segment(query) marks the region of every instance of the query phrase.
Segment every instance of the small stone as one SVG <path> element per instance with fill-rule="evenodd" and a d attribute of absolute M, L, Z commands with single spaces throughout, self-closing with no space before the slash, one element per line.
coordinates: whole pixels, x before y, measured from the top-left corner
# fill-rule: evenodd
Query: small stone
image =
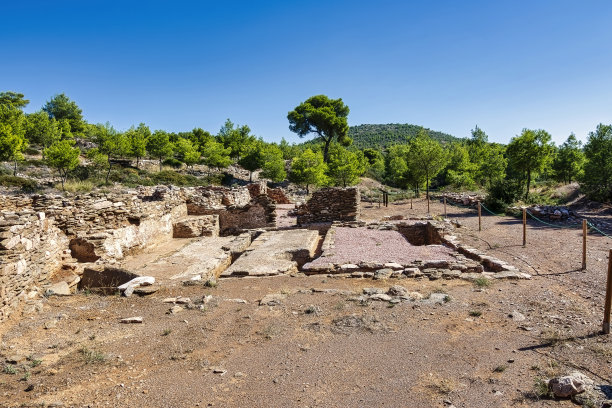
<path fill-rule="evenodd" d="M 374 294 L 369 296 L 370 301 L 371 300 L 386 301 L 391 301 L 392 299 L 392 297 L 386 294 L 377 293 L 379 294 Z"/>
<path fill-rule="evenodd" d="M 379 294 L 383 294 L 384 292 L 384 290 L 380 288 L 363 288 L 363 294 L 368 295 Z"/>
<path fill-rule="evenodd" d="M 388 295 L 393 296 L 402 296 L 406 295 L 409 291 L 404 287 L 399 285 L 395 285 L 391 287 L 390 287 L 388 291 L 387 292 Z"/>
<path fill-rule="evenodd" d="M 143 318 L 139 316 L 134 316 L 136 317 L 130 317 L 121 319 L 120 322 L 121 323 L 128 324 L 141 323 L 143 322 Z"/>
<path fill-rule="evenodd" d="M 380 269 L 374 272 L 374 279 L 377 280 L 386 279 L 390 278 L 393 272 L 393 269 L 387 268 L 383 268 L 385 269 Z"/>
<path fill-rule="evenodd" d="M 53 319 L 54 320 L 50 320 L 44 323 L 44 328 L 47 329 L 51 329 L 56 327 L 57 325 L 57 320 Z"/>
<path fill-rule="evenodd" d="M 260 300 L 259 305 L 262 306 L 266 305 L 269 306 L 281 305 L 283 300 L 286 298 L 286 294 L 269 294 L 267 295 L 266 295 Z"/>
<path fill-rule="evenodd" d="M 555 397 L 566 398 L 576 395 L 585 391 L 585 387 L 588 377 L 587 377 L 580 373 L 573 373 L 570 375 L 561 377 L 557 377 L 549 380 L 548 387 Z"/>
<path fill-rule="evenodd" d="M 524 315 L 521 313 L 515 310 L 508 315 L 512 320 L 517 321 L 523 321 L 526 319 Z"/>
<path fill-rule="evenodd" d="M 216 374 L 223 375 L 227 373 L 227 370 L 224 369 L 219 367 L 213 367 L 212 370 L 213 373 Z"/>
<path fill-rule="evenodd" d="M 174 305 L 176 306 L 171 307 L 167 313 L 168 314 L 176 314 L 184 310 L 184 308 L 178 305 Z"/>

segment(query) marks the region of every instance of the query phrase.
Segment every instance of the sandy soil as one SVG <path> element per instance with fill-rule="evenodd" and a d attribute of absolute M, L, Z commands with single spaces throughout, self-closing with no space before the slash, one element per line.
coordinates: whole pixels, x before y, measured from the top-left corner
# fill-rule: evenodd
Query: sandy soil
<path fill-rule="evenodd" d="M 612 357 L 610 336 L 600 335 L 608 251 L 612 239 L 589 235 L 588 268 L 581 272 L 581 232 L 529 224 L 527 247 L 522 248 L 521 222 L 507 217 L 485 217 L 479 234 L 474 211 L 449 206 L 449 216 L 460 221 L 462 240 L 534 275 L 530 281 L 496 281 L 489 287 L 478 287 L 466 281 L 391 280 L 379 281 L 312 276 L 222 279 L 217 287 L 169 287 L 147 297 L 105 297 L 81 293 L 70 297 L 46 299 L 43 311 L 0 326 L 2 356 L 17 361 L 0 373 L 0 406 L 263 407 L 449 407 L 574 407 L 571 401 L 537 398 L 533 387 L 538 379 L 579 369 L 599 384 L 610 384 Z M 449 302 L 414 301 L 391 305 L 386 302 L 357 302 L 352 295 L 367 287 L 387 288 L 395 283 L 422 294 L 447 293 Z M 426 204 L 416 200 L 412 211 L 408 203 L 381 208 L 364 204 L 363 217 L 375 221 L 386 215 L 424 215 Z M 164 299 L 178 295 L 191 298 L 193 305 L 173 314 Z M 278 306 L 258 306 L 261 297 L 275 292 L 285 297 Z M 143 324 L 120 324 L 121 317 L 143 316 Z M 432 213 L 442 213 L 442 204 L 433 202 Z M 517 321 L 519 311 L 526 319 Z"/>

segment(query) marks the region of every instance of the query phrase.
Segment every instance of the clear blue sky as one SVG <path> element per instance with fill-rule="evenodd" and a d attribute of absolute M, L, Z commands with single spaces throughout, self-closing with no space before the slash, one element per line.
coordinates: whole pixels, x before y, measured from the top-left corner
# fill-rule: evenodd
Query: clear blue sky
<path fill-rule="evenodd" d="M 86 120 L 93 123 L 109 121 L 120 130 L 143 121 L 154 129 L 178 131 L 201 127 L 216 134 L 226 118 L 251 127 L 253 133 L 269 141 L 300 139 L 288 130 L 287 112 L 310 96 L 322 93 L 334 98 L 341 97 L 350 108 L 349 123 L 413 123 L 465 138 L 476 123 L 495 141 L 506 143 L 523 128 L 544 128 L 560 143 L 573 131 L 582 141 L 599 122 L 612 123 L 612 1 L 488 1 L 211 1 L 22 1 L 3 2 L 0 13 L 0 90 L 22 91 L 31 102 L 26 111 L 37 111 L 52 95 L 64 92 L 82 108 Z"/>

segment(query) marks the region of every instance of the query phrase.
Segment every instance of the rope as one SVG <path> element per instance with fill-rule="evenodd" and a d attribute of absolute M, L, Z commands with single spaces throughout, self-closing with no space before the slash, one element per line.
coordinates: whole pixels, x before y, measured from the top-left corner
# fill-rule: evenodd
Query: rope
<path fill-rule="evenodd" d="M 492 215 L 501 217 L 506 215 L 502 214 L 497 214 L 488 209 L 485 205 L 481 203 L 482 204 L 480 204 L 483 209 L 486 209 L 484 210 L 488 212 Z"/>
<path fill-rule="evenodd" d="M 612 239 L 612 236 L 609 235 L 600 230 L 594 226 L 591 222 L 587 221 L 587 225 L 592 229 L 593 229 L 602 235 L 608 238 Z"/>
<path fill-rule="evenodd" d="M 526 211 L 527 214 L 537 221 L 546 225 L 557 228 L 561 228 L 570 229 L 575 228 L 575 226 L 571 227 L 573 226 L 556 225 L 549 223 L 546 222 L 538 218 L 528 211 Z"/>

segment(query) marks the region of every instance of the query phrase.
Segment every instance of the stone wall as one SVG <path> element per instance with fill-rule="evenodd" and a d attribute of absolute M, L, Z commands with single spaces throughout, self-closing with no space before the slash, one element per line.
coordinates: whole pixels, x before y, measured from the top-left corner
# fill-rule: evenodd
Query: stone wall
<path fill-rule="evenodd" d="M 267 194 L 275 203 L 280 204 L 293 204 L 293 202 L 286 197 L 285 191 L 281 188 L 268 188 L 267 190 Z"/>
<path fill-rule="evenodd" d="M 298 225 L 302 225 L 312 223 L 320 223 L 338 221 L 358 221 L 360 216 L 360 193 L 358 188 L 326 188 L 315 191 L 309 201 L 297 209 L 297 221 Z"/>
<path fill-rule="evenodd" d="M 219 215 L 219 235 L 227 235 L 236 234 L 248 229 L 267 228 L 273 228 L 276 224 L 275 204 L 266 194 L 260 194 L 259 183 L 248 185 L 256 187 L 239 187 L 235 188 L 209 187 L 196 191 L 197 194 L 187 198 L 187 210 L 189 215 Z M 249 188 L 257 195 L 252 197 Z"/>
<path fill-rule="evenodd" d="M 206 236 L 207 237 L 217 237 L 219 234 L 219 215 L 204 215 L 202 216 L 191 216 L 184 218 L 173 224 L 173 238 L 190 238 Z"/>
<path fill-rule="evenodd" d="M 36 212 L 30 209 L 14 212 L 3 209 L 0 214 L 0 320 L 4 319 L 24 301 L 28 299 L 31 290 L 42 285 L 50 275 L 61 267 L 63 252 L 67 247 L 68 241 L 65 235 L 54 224 L 53 220 L 47 219 L 44 212 Z"/>

